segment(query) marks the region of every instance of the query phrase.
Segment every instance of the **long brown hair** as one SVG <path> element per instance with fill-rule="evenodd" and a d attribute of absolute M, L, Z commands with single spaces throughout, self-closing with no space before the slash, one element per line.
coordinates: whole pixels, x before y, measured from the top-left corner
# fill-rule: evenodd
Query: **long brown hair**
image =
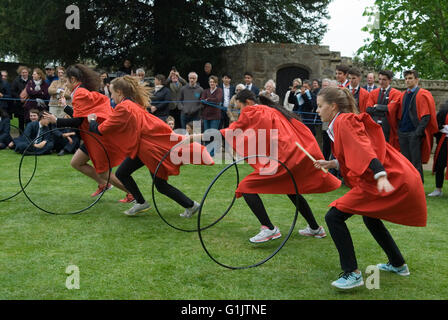
<path fill-rule="evenodd" d="M 344 113 L 353 113 L 358 114 L 359 112 L 356 105 L 356 101 L 350 92 L 347 88 L 326 87 L 326 88 L 320 90 L 318 96 L 323 97 L 324 101 L 330 104 L 334 103 L 337 105 L 339 112 Z"/>
<path fill-rule="evenodd" d="M 139 79 L 137 77 L 133 77 L 126 74 L 125 76 L 114 79 L 111 83 L 112 86 L 113 84 L 113 88 L 116 92 L 117 90 L 121 91 L 124 97 L 129 98 L 141 106 L 147 108 L 150 104 L 150 88 L 144 85 L 139 83 Z"/>
<path fill-rule="evenodd" d="M 72 77 L 76 78 L 80 82 L 81 82 L 84 88 L 90 91 L 99 91 L 101 82 L 100 75 L 96 72 L 88 67 L 82 64 L 77 64 L 71 66 L 67 68 L 66 75 L 67 79 L 70 79 Z"/>

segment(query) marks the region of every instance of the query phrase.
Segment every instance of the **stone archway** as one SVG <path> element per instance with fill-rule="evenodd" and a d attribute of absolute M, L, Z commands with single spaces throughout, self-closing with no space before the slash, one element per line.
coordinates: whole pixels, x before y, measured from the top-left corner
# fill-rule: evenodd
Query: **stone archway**
<path fill-rule="evenodd" d="M 310 75 L 310 71 L 302 67 L 295 65 L 290 66 L 286 66 L 279 68 L 276 74 L 276 92 L 280 98 L 280 104 L 282 104 L 286 93 L 290 88 L 294 79 L 299 78 L 303 80 L 309 79 Z"/>

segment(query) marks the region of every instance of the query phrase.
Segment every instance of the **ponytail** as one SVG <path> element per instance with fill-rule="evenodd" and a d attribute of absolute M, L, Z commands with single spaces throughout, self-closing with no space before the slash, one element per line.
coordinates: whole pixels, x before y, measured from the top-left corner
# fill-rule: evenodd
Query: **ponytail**
<path fill-rule="evenodd" d="M 359 113 L 358 109 L 356 105 L 356 101 L 350 92 L 347 88 L 343 88 L 327 87 L 328 88 L 321 89 L 318 95 L 324 99 L 327 103 L 331 104 L 335 103 L 341 113 L 352 113 L 357 114 Z"/>
<path fill-rule="evenodd" d="M 125 97 L 131 99 L 138 104 L 144 108 L 149 107 L 150 103 L 150 88 L 144 85 L 145 84 L 140 84 L 138 78 L 126 75 L 115 79 L 111 83 L 115 90 L 120 90 Z"/>

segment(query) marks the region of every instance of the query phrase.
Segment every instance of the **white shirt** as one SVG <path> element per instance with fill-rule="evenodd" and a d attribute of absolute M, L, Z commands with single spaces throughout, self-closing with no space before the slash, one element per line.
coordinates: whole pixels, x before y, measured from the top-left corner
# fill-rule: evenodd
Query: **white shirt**
<path fill-rule="evenodd" d="M 228 108 L 228 107 L 230 103 L 230 86 L 228 87 L 223 86 L 224 103 L 224 107 L 227 108 Z"/>
<path fill-rule="evenodd" d="M 333 130 L 335 120 L 336 120 L 340 113 L 340 112 L 336 114 L 336 115 L 331 122 L 328 127 L 327 132 L 328 135 L 330 139 L 334 142 L 334 128 Z"/>

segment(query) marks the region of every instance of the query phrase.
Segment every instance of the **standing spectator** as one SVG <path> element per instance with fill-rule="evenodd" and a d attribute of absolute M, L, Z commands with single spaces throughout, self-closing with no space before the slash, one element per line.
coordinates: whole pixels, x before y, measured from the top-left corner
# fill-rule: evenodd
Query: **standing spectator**
<path fill-rule="evenodd" d="M 14 102 L 13 112 L 15 117 L 18 119 L 19 129 L 23 132 L 25 127 L 24 116 L 24 110 L 23 106 L 25 101 L 22 101 L 20 96 L 22 92 L 26 87 L 26 85 L 31 79 L 28 68 L 24 66 L 20 66 L 17 71 L 18 76 L 13 82 L 11 88 L 11 92 L 13 99 L 17 99 Z"/>
<path fill-rule="evenodd" d="M 291 91 L 294 87 L 295 89 L 296 90 L 302 86 L 302 80 L 299 78 L 297 78 L 293 80 L 292 87 L 289 88 L 291 89 L 287 91 L 285 95 L 285 100 L 284 98 L 283 106 L 289 111 L 293 111 L 294 107 L 294 103 L 289 103 L 289 99 L 291 92 Z"/>
<path fill-rule="evenodd" d="M 433 174 L 435 174 L 435 178 L 436 186 L 435 190 L 427 195 L 430 197 L 441 197 L 443 194 L 442 190 L 444 182 L 444 179 L 448 180 L 448 170 L 445 175 L 445 169 L 447 168 L 448 160 L 448 144 L 447 140 L 448 134 L 448 101 L 447 101 L 441 105 L 438 113 L 437 114 L 437 120 L 440 131 L 435 134 L 437 142 L 437 146 L 436 151 L 434 157 L 433 170 Z"/>
<path fill-rule="evenodd" d="M 348 71 L 351 69 L 346 65 L 343 64 L 336 66 L 336 79 L 338 82 L 338 87 L 348 87 L 350 84 L 350 82 L 348 78 Z"/>
<path fill-rule="evenodd" d="M 218 77 L 214 76 L 210 76 L 209 83 L 209 88 L 204 90 L 201 95 L 201 101 L 203 101 L 202 119 L 204 120 L 204 131 L 211 129 L 219 129 L 221 118 L 221 109 L 215 106 L 220 106 L 223 98 L 223 92 L 221 88 L 218 88 Z M 210 104 L 205 103 L 209 102 Z"/>
<path fill-rule="evenodd" d="M 210 62 L 206 62 L 204 66 L 203 72 L 201 72 L 198 76 L 198 82 L 199 84 L 204 90 L 209 88 L 209 79 L 212 74 L 212 65 Z"/>
<path fill-rule="evenodd" d="M 294 111 L 299 113 L 304 124 L 310 129 L 314 136 L 316 135 L 315 130 L 315 125 L 313 124 L 315 116 L 313 113 L 315 112 L 315 99 L 311 92 L 311 85 L 310 81 L 305 81 L 299 91 L 295 88 L 291 89 L 291 93 L 289 96 L 289 103 L 294 103 Z"/>
<path fill-rule="evenodd" d="M 311 90 L 315 97 L 316 95 L 316 98 L 319 93 L 321 89 L 320 81 L 318 79 L 314 79 L 312 83 L 312 90 Z"/>
<path fill-rule="evenodd" d="M 348 72 L 350 83 L 348 87 L 349 90 L 351 94 L 352 94 L 356 101 L 356 105 L 358 109 L 358 112 L 366 112 L 368 102 L 369 98 L 369 92 L 360 86 L 361 76 L 361 72 L 357 69 L 353 68 L 348 71 Z"/>
<path fill-rule="evenodd" d="M 166 79 L 164 75 L 160 74 L 155 76 L 155 89 L 152 97 L 151 98 L 151 105 L 148 109 L 151 113 L 165 122 L 169 114 L 169 107 L 171 99 L 171 94 L 169 89 L 165 85 Z"/>
<path fill-rule="evenodd" d="M 253 84 L 253 75 L 249 72 L 245 72 L 244 76 L 244 80 L 246 88 L 247 89 L 251 91 L 257 96 L 258 96 L 260 90 Z"/>
<path fill-rule="evenodd" d="M 57 69 L 58 76 L 58 80 L 53 81 L 48 89 L 48 92 L 50 96 L 49 109 L 50 113 L 54 114 L 58 118 L 62 118 L 66 115 L 64 111 L 64 107 L 59 105 L 59 99 L 64 95 L 67 102 L 67 105 L 71 106 L 71 92 L 66 85 L 65 68 L 60 66 Z"/>
<path fill-rule="evenodd" d="M 106 96 L 110 99 L 111 99 L 110 86 L 110 79 L 108 73 L 104 71 L 101 71 L 99 72 L 101 81 L 99 91 L 102 94 Z"/>
<path fill-rule="evenodd" d="M 177 126 L 179 127 L 181 126 L 180 113 L 181 115 L 180 106 L 180 92 L 183 86 L 187 84 L 186 80 L 182 78 L 175 68 L 170 71 L 167 81 L 167 85 L 170 90 L 171 94 L 171 98 L 174 102 L 170 103 L 170 109 L 169 113 L 174 119 Z"/>
<path fill-rule="evenodd" d="M 140 68 L 136 70 L 136 75 L 139 79 L 139 83 L 141 84 L 145 84 L 145 77 L 146 73 L 144 69 L 142 68 Z"/>
<path fill-rule="evenodd" d="M 327 132 L 329 124 L 328 122 L 322 122 L 322 149 L 325 160 L 330 160 L 332 152 L 331 149 L 331 141 L 329 137 Z M 337 81 L 333 80 L 335 81 L 326 78 L 322 80 L 322 89 L 329 87 L 336 87 L 338 86 Z"/>
<path fill-rule="evenodd" d="M 2 70 L 1 72 L 0 70 L 1 76 L 1 80 L 8 82 L 8 72 L 6 70 Z"/>
<path fill-rule="evenodd" d="M 134 74 L 131 61 L 129 59 L 125 59 L 123 63 L 123 65 L 119 70 L 119 72 L 125 75 L 129 75 L 133 76 Z"/>
<path fill-rule="evenodd" d="M 401 153 L 410 161 L 419 172 L 424 182 L 422 163 L 427 163 L 429 160 L 433 143 L 433 135 L 439 131 L 436 117 L 435 102 L 431 92 L 419 87 L 419 79 L 418 72 L 414 70 L 409 70 L 404 72 L 405 82 L 408 89 L 403 93 L 400 99 L 397 103 L 398 133 L 400 149 Z"/>
<path fill-rule="evenodd" d="M 0 109 L 0 150 L 4 149 L 11 143 L 12 139 L 11 135 L 10 134 L 10 119 L 6 111 L 2 109 Z"/>
<path fill-rule="evenodd" d="M 224 74 L 222 77 L 222 84 L 219 85 L 219 88 L 221 88 L 223 92 L 223 96 L 222 103 L 223 107 L 227 110 L 222 110 L 222 115 L 221 113 L 222 118 L 221 127 L 226 129 L 229 125 L 230 120 L 227 112 L 229 107 L 231 98 L 235 95 L 235 88 L 236 87 L 231 84 L 231 76 L 228 74 Z"/>
<path fill-rule="evenodd" d="M 202 120 L 203 118 L 203 130 L 204 132 L 210 129 L 218 130 L 220 126 L 221 118 L 221 109 L 217 107 L 220 106 L 223 98 L 223 92 L 221 88 L 218 88 L 218 77 L 214 76 L 210 76 L 209 83 L 210 88 L 204 90 L 201 95 L 201 101 L 203 101 Z M 209 152 L 211 156 L 214 156 L 215 149 L 211 149 Z"/>
<path fill-rule="evenodd" d="M 38 68 L 34 68 L 32 76 L 32 81 L 27 82 L 26 91 L 29 98 L 24 105 L 24 119 L 26 123 L 30 122 L 29 114 L 29 110 L 33 109 L 37 109 L 40 111 L 44 110 L 48 111 L 48 107 L 45 103 L 45 100 L 49 100 L 49 96 L 48 91 L 49 85 L 45 81 L 46 77 L 42 70 Z"/>
<path fill-rule="evenodd" d="M 268 98 L 276 104 L 279 104 L 280 100 L 279 96 L 275 93 L 276 87 L 276 86 L 275 82 L 271 79 L 265 83 L 264 90 L 259 93 L 259 94 L 264 96 Z"/>
<path fill-rule="evenodd" d="M 55 67 L 53 64 L 49 64 L 45 66 L 45 69 L 46 77 L 45 81 L 48 85 L 48 87 L 50 86 L 53 81 L 59 80 L 58 76 L 56 74 Z"/>
<path fill-rule="evenodd" d="M 3 79 L 3 70 L 2 73 L 2 77 L 0 80 L 0 110 L 4 110 L 8 115 L 11 111 L 9 107 L 10 103 L 10 101 L 6 99 L 11 99 L 11 88 L 8 82 L 6 82 L 8 81 Z M 6 78 L 7 80 L 7 75 Z"/>
<path fill-rule="evenodd" d="M 8 72 L 4 69 L 1 73 L 0 87 L 2 86 L 4 87 L 7 94 L 3 93 L 4 94 L 3 98 L 7 99 L 11 99 L 12 97 L 11 85 L 8 80 Z M 14 106 L 14 102 L 11 100 L 7 100 L 9 101 L 6 101 L 8 113 L 11 119 Z M 0 104 L 1 106 L 1 101 Z"/>
<path fill-rule="evenodd" d="M 367 76 L 367 85 L 363 87 L 363 88 L 369 92 L 369 93 L 378 88 L 375 84 L 375 74 L 373 73 L 369 73 Z"/>
<path fill-rule="evenodd" d="M 238 84 L 235 89 L 235 93 L 231 99 L 229 103 L 229 106 L 227 110 L 227 114 L 229 118 L 229 125 L 238 120 L 241 111 L 237 102 L 236 98 L 238 93 L 245 89 L 245 85 L 243 84 Z"/>
<path fill-rule="evenodd" d="M 184 130 L 186 128 L 186 124 L 193 121 L 200 121 L 200 112 L 202 105 L 200 101 L 201 95 L 203 91 L 203 88 L 197 84 L 198 74 L 192 71 L 188 76 L 189 84 L 181 88 L 179 102 L 180 100 L 181 118 L 181 126 Z"/>

